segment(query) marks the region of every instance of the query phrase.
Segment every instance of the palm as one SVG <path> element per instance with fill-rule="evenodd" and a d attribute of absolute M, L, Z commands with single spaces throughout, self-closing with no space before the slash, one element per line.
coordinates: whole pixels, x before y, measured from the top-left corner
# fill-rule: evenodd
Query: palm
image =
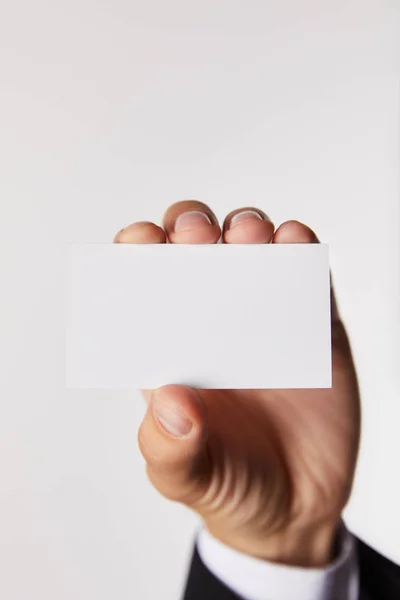
<path fill-rule="evenodd" d="M 333 389 L 297 390 L 259 390 L 201 391 L 209 413 L 209 436 L 208 443 L 211 471 L 199 508 L 212 530 L 215 522 L 221 527 L 221 517 L 230 520 L 229 527 L 238 535 L 248 535 L 250 527 L 252 535 L 262 538 L 301 515 L 301 519 L 315 522 L 341 512 L 349 494 L 356 460 L 359 435 L 359 399 L 357 381 L 347 337 L 341 323 L 337 322 L 333 327 L 334 338 L 333 353 Z"/>

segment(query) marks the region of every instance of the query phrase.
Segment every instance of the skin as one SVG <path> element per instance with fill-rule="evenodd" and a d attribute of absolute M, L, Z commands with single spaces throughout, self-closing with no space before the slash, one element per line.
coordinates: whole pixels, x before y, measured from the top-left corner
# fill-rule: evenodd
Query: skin
<path fill-rule="evenodd" d="M 358 452 L 360 429 L 360 403 L 357 379 L 348 338 L 332 292 L 332 331 L 333 385 L 331 389 L 295 390 L 196 390 L 181 386 L 172 385 L 143 392 L 148 403 L 148 409 L 139 431 L 139 446 L 146 461 L 148 474 L 154 486 L 167 498 L 183 503 L 199 513 L 209 531 L 222 542 L 241 552 L 272 562 L 307 567 L 323 567 L 335 558 L 335 541 L 343 510 L 350 494 Z M 199 201 L 183 201 L 170 206 L 165 214 L 162 227 L 147 222 L 135 223 L 121 230 L 113 240 L 117 243 L 216 243 L 222 235 L 222 243 L 319 243 L 315 233 L 299 221 L 287 221 L 276 228 L 265 213 L 254 207 L 237 209 L 227 216 L 221 228 L 212 210 Z M 194 211 L 205 213 L 211 222 L 204 220 L 181 231 L 175 231 L 179 215 Z M 242 221 L 232 224 L 233 217 L 239 213 Z M 172 420 L 172 430 L 165 419 L 167 413 Z"/>

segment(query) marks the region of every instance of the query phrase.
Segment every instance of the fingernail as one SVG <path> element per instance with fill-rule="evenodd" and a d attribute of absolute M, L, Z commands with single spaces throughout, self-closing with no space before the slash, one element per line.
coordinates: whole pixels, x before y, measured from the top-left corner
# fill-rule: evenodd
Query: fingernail
<path fill-rule="evenodd" d="M 155 397 L 153 406 L 157 420 L 168 433 L 175 437 L 182 437 L 190 433 L 193 425 L 191 421 L 184 415 L 176 410 L 164 401 Z"/>
<path fill-rule="evenodd" d="M 229 228 L 232 228 L 240 223 L 251 220 L 264 220 L 262 216 L 257 212 L 252 210 L 247 210 L 249 211 L 243 211 L 238 213 L 232 217 L 229 224 Z"/>
<path fill-rule="evenodd" d="M 187 230 L 206 225 L 212 225 L 212 222 L 210 218 L 206 213 L 199 211 L 192 210 L 194 211 L 188 211 L 181 214 L 178 217 L 175 224 L 175 232 Z"/>

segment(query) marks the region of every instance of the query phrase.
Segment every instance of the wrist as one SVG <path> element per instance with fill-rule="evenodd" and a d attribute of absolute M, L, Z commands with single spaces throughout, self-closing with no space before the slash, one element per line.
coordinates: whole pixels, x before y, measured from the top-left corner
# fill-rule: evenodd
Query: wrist
<path fill-rule="evenodd" d="M 334 523 L 325 523 L 314 529 L 306 528 L 293 528 L 268 536 L 267 539 L 253 536 L 232 536 L 221 531 L 214 531 L 210 529 L 210 533 L 223 543 L 240 552 L 261 560 L 295 567 L 312 568 L 324 568 L 333 562 L 339 553 L 338 544 L 338 534 L 340 527 L 340 522 Z"/>

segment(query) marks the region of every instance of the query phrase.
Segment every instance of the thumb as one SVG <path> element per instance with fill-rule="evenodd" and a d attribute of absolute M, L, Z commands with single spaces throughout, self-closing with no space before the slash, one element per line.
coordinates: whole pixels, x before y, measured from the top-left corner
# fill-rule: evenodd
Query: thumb
<path fill-rule="evenodd" d="M 168 385 L 155 390 L 151 394 L 147 412 L 139 430 L 138 440 L 140 449 L 146 461 L 149 478 L 158 491 L 168 498 L 189 505 L 196 503 L 205 491 L 209 473 L 209 462 L 206 450 L 207 430 L 207 415 L 204 403 L 197 391 L 187 387 L 175 385 Z"/>

